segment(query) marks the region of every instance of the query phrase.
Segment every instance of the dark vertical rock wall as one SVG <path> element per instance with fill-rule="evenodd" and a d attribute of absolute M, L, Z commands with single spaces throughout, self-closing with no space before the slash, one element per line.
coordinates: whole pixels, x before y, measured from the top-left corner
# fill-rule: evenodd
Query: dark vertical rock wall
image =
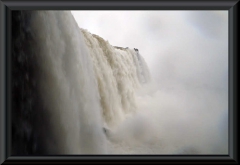
<path fill-rule="evenodd" d="M 41 119 L 44 112 L 38 92 L 37 87 L 37 63 L 36 59 L 37 53 L 37 41 L 34 40 L 34 33 L 31 29 L 31 20 L 34 13 L 33 11 L 12 11 L 12 38 L 11 71 L 11 93 L 12 97 L 11 104 L 12 113 L 11 111 L 12 119 L 12 155 L 35 155 L 42 154 L 46 153 L 44 146 L 42 134 L 43 127 L 46 127 L 45 123 Z"/>

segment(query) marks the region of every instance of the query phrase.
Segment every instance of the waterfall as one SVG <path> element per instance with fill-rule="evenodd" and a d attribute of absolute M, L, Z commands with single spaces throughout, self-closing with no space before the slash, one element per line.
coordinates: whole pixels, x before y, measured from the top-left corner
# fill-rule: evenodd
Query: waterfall
<path fill-rule="evenodd" d="M 139 88 L 142 82 L 142 78 L 149 80 L 149 73 L 146 65 L 144 60 L 138 53 L 131 49 L 111 46 L 109 43 L 102 38 L 96 35 L 89 33 L 87 30 L 81 29 L 81 33 L 82 32 L 89 51 L 90 56 L 93 62 L 95 74 L 96 83 L 97 81 L 99 91 L 102 113 L 104 120 L 109 127 L 113 126 L 123 120 L 125 114 L 136 110 L 136 101 L 135 90 Z M 143 64 L 141 67 L 141 62 Z"/>
<path fill-rule="evenodd" d="M 107 153 L 106 140 L 103 129 L 105 127 L 112 129 L 122 122 L 128 114 L 133 113 L 137 110 L 135 91 L 140 88 L 141 84 L 148 81 L 150 76 L 145 61 L 138 52 L 128 48 L 114 47 L 102 38 L 87 31 L 79 28 L 70 12 L 66 11 L 20 11 L 13 14 L 16 21 L 12 23 L 19 29 L 13 29 L 14 36 L 13 40 L 15 65 L 13 67 L 13 82 L 23 82 L 23 86 L 31 93 L 36 93 L 24 97 L 20 101 L 21 103 L 16 102 L 17 96 L 12 101 L 17 105 L 13 109 L 13 117 L 17 112 L 18 103 L 23 105 L 21 111 L 22 119 L 27 117 L 23 114 L 30 105 L 26 100 L 31 99 L 34 106 L 29 109 L 29 114 L 32 119 L 27 119 L 24 126 L 19 128 L 20 121 L 13 121 L 13 130 L 22 129 L 24 133 L 20 134 L 13 132 L 13 147 L 20 145 L 20 139 L 27 143 L 31 138 L 31 149 L 25 150 L 17 149 L 13 149 L 13 153 L 18 154 L 81 154 L 103 154 Z M 15 72 L 23 67 L 27 67 L 24 72 L 18 73 L 23 75 L 17 78 Z M 18 66 L 20 58 L 27 59 Z M 13 93 L 21 87 L 16 87 L 13 87 Z M 21 93 L 27 92 L 24 88 Z M 32 85 L 33 80 L 36 85 Z M 27 80 L 21 77 L 27 77 Z M 29 136 L 26 140 L 25 136 Z"/>
<path fill-rule="evenodd" d="M 223 112 L 227 110 L 226 98 L 222 91 L 218 93 L 209 88 L 194 88 L 194 85 L 180 87 L 177 80 L 175 86 L 171 84 L 171 89 L 165 88 L 151 78 L 147 63 L 138 49 L 111 45 L 107 40 L 78 26 L 70 11 L 12 11 L 12 20 L 11 89 L 11 121 L 12 155 L 32 155 L 91 154 L 222 154 L 228 153 L 227 120 L 228 114 Z M 174 68 L 170 67 L 163 72 L 167 74 Z M 159 67 L 153 72 L 158 72 Z"/>

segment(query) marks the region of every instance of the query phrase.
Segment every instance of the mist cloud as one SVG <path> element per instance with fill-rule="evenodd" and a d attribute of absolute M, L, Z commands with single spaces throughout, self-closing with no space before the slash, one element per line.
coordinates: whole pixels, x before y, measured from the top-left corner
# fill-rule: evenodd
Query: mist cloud
<path fill-rule="evenodd" d="M 138 48 L 141 54 L 146 61 L 150 70 L 153 82 L 140 91 L 138 96 L 139 108 L 139 114 L 131 118 L 125 123 L 119 127 L 119 132 L 115 131 L 115 136 L 125 138 L 125 143 L 132 138 L 132 132 L 129 128 L 136 128 L 142 121 L 146 121 L 146 125 L 142 126 L 142 135 L 148 134 L 151 138 L 146 140 L 149 142 L 128 145 L 120 143 L 112 144 L 116 153 L 158 153 L 162 154 L 169 153 L 202 153 L 206 154 L 213 153 L 221 154 L 227 152 L 228 89 L 228 11 L 75 11 L 72 12 L 81 28 L 85 28 L 109 41 L 111 45 L 134 48 Z M 154 131 L 144 132 L 149 129 Z"/>

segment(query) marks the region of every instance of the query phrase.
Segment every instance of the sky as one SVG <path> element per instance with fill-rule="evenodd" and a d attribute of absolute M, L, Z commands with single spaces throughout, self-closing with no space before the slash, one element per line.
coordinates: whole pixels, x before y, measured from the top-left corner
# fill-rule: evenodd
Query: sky
<path fill-rule="evenodd" d="M 222 88 L 226 87 L 227 80 L 228 41 L 228 12 L 227 11 L 72 11 L 72 13 L 80 27 L 86 29 L 90 32 L 98 35 L 108 41 L 111 45 L 116 46 L 134 48 L 138 48 L 140 53 L 146 61 L 154 78 L 162 83 L 169 84 L 169 80 L 175 79 L 174 81 L 179 80 L 191 82 L 202 81 L 201 85 L 206 84 L 217 87 Z"/>
<path fill-rule="evenodd" d="M 187 130 L 189 134 L 194 135 L 194 128 L 202 129 L 202 134 L 209 134 L 218 130 L 218 132 L 208 137 L 218 142 L 226 140 L 228 104 L 228 11 L 165 11 L 71 11 L 80 28 L 86 29 L 91 33 L 96 34 L 108 41 L 111 45 L 116 46 L 133 48 L 137 48 L 149 67 L 152 78 L 156 83 L 158 89 L 154 88 L 151 90 L 160 91 L 154 93 L 154 98 L 144 97 L 140 98 L 142 106 L 148 109 L 164 109 L 164 113 L 170 116 L 174 114 L 182 115 L 178 112 L 186 112 L 184 117 L 175 116 L 170 120 L 180 120 L 176 122 L 167 121 L 171 118 L 158 118 L 155 120 L 162 120 L 161 124 L 167 126 L 168 130 L 172 130 L 174 136 L 182 135 L 177 129 L 180 125 L 184 125 L 186 129 L 190 121 L 194 123 L 194 127 Z M 214 142 L 207 140 L 202 140 L 202 144 L 208 145 Z M 215 149 L 220 150 L 227 146 L 219 145 Z M 150 113 L 159 113 L 155 110 Z M 170 136 L 164 139 L 172 139 Z M 219 135 L 224 138 L 218 139 Z M 194 139 L 190 138 L 188 142 Z M 183 121 L 187 118 L 187 122 Z M 179 143 L 183 143 L 184 139 Z"/>

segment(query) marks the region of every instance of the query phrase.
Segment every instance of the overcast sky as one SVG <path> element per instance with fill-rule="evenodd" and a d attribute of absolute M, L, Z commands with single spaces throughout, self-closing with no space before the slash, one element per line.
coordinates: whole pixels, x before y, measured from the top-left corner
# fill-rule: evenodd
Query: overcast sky
<path fill-rule="evenodd" d="M 159 80 L 163 83 L 169 84 L 168 80 L 171 79 L 186 81 L 192 84 L 192 81 L 201 83 L 207 85 L 213 85 L 216 87 L 222 88 L 227 86 L 228 48 L 228 12 L 227 11 L 72 11 L 73 14 L 77 22 L 80 27 L 86 29 L 90 32 L 96 34 L 109 41 L 110 44 L 116 46 L 134 48 L 138 48 L 141 54 L 147 62 L 153 77 Z"/>
<path fill-rule="evenodd" d="M 222 147 L 226 149 L 228 97 L 228 10 L 224 11 L 71 11 L 80 27 L 86 29 L 90 32 L 98 35 L 108 41 L 111 45 L 116 46 L 134 48 L 138 48 L 140 53 L 144 58 L 148 65 L 152 77 L 157 83 L 161 93 L 156 92 L 153 98 L 143 97 L 140 103 L 146 102 L 146 109 L 152 110 L 152 114 L 157 113 L 160 109 L 161 115 L 155 120 L 162 121 L 162 125 L 174 128 L 174 132 L 179 133 L 178 137 L 182 136 L 182 131 L 178 132 L 177 126 L 182 125 L 193 126 L 191 130 L 185 127 L 189 134 L 193 135 L 196 128 L 203 131 L 197 139 L 203 139 L 207 137 L 208 141 L 202 141 L 199 145 L 206 146 L 219 142 L 216 152 Z M 182 140 L 176 141 L 178 144 L 183 143 L 185 136 Z M 164 112 L 164 114 L 171 113 L 175 115 L 169 115 L 161 117 Z M 202 136 L 207 129 L 207 134 L 212 136 Z M 182 114 L 186 119 L 179 121 Z M 187 139 L 190 144 L 193 138 Z M 221 140 L 226 141 L 220 146 Z M 170 140 L 170 136 L 165 138 Z M 169 134 L 169 128 L 167 134 Z"/>

